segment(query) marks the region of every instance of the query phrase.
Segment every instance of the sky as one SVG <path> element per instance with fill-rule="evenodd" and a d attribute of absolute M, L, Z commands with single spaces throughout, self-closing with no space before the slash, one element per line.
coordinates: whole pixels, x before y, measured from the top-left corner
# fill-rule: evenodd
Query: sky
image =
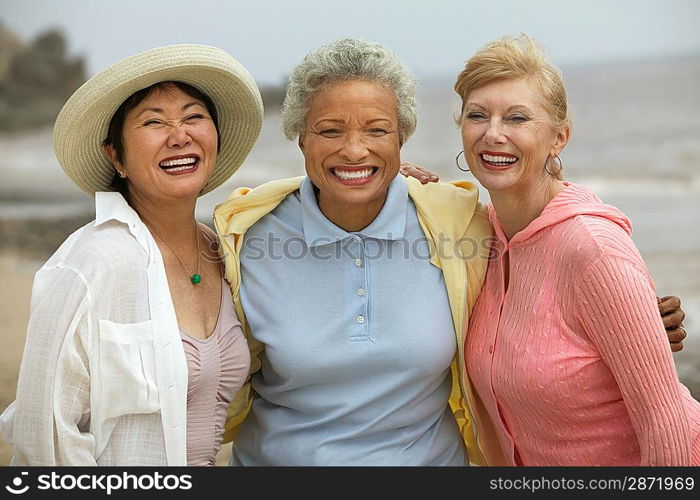
<path fill-rule="evenodd" d="M 30 39 L 48 28 L 60 28 L 67 35 L 70 55 L 85 57 L 89 76 L 120 59 L 152 47 L 178 43 L 199 43 L 221 47 L 245 65 L 261 85 L 281 84 L 293 66 L 310 50 L 343 36 L 356 36 L 377 41 L 394 49 L 405 64 L 420 78 L 453 77 L 476 49 L 503 35 L 526 32 L 548 47 L 555 64 L 576 65 L 700 55 L 700 2 L 693 0 L 554 1 L 550 0 L 420 0 L 345 0 L 242 0 L 226 1 L 204 0 L 120 0 L 116 1 L 70 0 L 0 0 L 0 22 L 24 39 Z"/>

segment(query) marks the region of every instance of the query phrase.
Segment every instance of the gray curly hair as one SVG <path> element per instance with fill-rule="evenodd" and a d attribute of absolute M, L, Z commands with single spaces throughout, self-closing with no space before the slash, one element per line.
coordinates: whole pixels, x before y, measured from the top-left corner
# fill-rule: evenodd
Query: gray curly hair
<path fill-rule="evenodd" d="M 309 53 L 293 70 L 290 76 L 281 112 L 282 130 L 287 139 L 293 140 L 305 131 L 306 119 L 314 94 L 324 85 L 341 81 L 356 80 L 378 82 L 393 90 L 397 98 L 399 139 L 402 144 L 412 135 L 416 127 L 417 119 L 415 94 L 416 90 L 416 82 L 398 58 L 394 52 L 378 43 L 355 38 L 347 37 L 323 46 Z"/>

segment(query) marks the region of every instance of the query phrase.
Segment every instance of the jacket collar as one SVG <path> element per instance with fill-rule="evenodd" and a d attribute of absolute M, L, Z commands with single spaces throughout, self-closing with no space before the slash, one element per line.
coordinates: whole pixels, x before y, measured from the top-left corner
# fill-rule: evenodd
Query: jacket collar
<path fill-rule="evenodd" d="M 428 229 L 436 238 L 439 232 L 458 237 L 464 235 L 478 207 L 478 190 L 474 184 L 468 181 L 454 182 L 452 186 L 442 183 L 430 183 L 423 186 L 417 179 L 409 178 L 405 180 L 408 187 L 408 194 L 414 203 L 417 211 L 423 222 L 424 229 Z M 305 177 L 296 177 L 271 181 L 254 189 L 246 188 L 237 188 L 226 201 L 216 207 L 214 214 L 214 220 L 220 236 L 233 235 L 243 235 L 250 227 L 276 207 L 288 195 L 298 190 Z"/>

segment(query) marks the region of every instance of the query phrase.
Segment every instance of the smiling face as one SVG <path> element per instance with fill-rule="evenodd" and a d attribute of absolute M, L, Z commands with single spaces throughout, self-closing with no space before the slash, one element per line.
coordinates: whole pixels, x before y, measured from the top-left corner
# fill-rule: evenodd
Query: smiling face
<path fill-rule="evenodd" d="M 478 181 L 490 192 L 520 194 L 532 192 L 533 186 L 548 180 L 550 176 L 545 169 L 546 162 L 560 153 L 566 144 L 569 133 L 568 128 L 557 130 L 552 126 L 548 112 L 544 105 L 544 98 L 538 85 L 527 79 L 497 80 L 474 90 L 468 96 L 464 105 L 461 128 L 465 155 L 471 171 Z"/>
<path fill-rule="evenodd" d="M 319 191 L 319 207 L 329 219 L 333 220 L 333 213 L 349 210 L 361 217 L 369 217 L 370 221 L 378 214 L 386 198 L 389 185 L 398 173 L 400 162 L 400 151 L 401 145 L 399 140 L 397 98 L 390 89 L 376 82 L 350 80 L 326 85 L 314 94 L 306 119 L 305 131 L 299 136 L 299 145 L 304 155 L 307 175 Z"/>
<path fill-rule="evenodd" d="M 125 172 L 128 178 L 130 194 L 152 200 L 197 197 L 214 172 L 217 152 L 217 134 L 215 125 L 203 102 L 190 96 L 174 85 L 169 84 L 156 87 L 136 106 L 128 112 L 124 120 L 122 132 L 124 155 L 122 164 L 117 161 L 114 148 L 106 145 L 106 150 L 116 167 Z"/>

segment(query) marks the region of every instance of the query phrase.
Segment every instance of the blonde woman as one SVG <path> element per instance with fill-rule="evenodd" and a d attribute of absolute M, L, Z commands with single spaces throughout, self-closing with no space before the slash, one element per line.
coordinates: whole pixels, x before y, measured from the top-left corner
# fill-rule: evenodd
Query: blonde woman
<path fill-rule="evenodd" d="M 491 43 L 469 58 L 454 87 L 462 99 L 461 128 L 464 153 L 470 172 L 490 193 L 489 217 L 496 235 L 485 281 L 469 324 L 464 354 L 469 376 L 479 397 L 476 419 L 480 427 L 499 439 L 483 440 L 486 461 L 492 465 L 700 465 L 700 405 L 679 382 L 667 341 L 681 341 L 686 332 L 665 334 L 651 277 L 631 238 L 631 222 L 617 209 L 604 203 L 587 187 L 562 180 L 560 154 L 570 138 L 570 125 L 566 94 L 559 70 L 545 56 L 542 48 L 525 34 L 519 38 L 505 37 Z"/>

